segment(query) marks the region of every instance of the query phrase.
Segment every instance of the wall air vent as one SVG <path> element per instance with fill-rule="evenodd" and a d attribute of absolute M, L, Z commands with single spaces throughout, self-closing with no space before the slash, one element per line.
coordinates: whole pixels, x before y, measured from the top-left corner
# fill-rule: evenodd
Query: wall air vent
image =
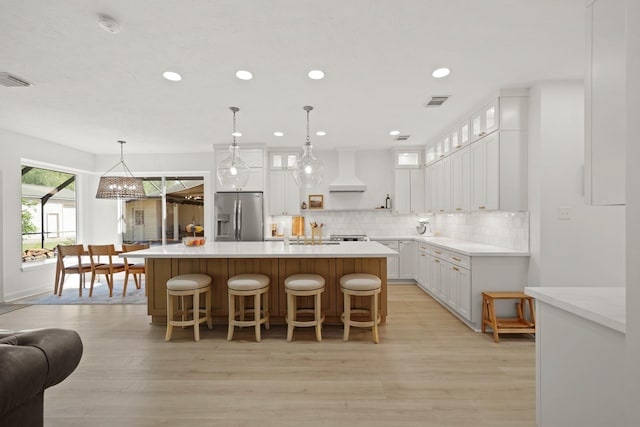
<path fill-rule="evenodd" d="M 31 86 L 31 84 L 7 72 L 0 72 L 0 85 L 8 87 L 20 87 Z"/>
<path fill-rule="evenodd" d="M 407 141 L 410 137 L 412 135 L 405 134 L 403 135 L 398 135 L 394 137 L 394 140 L 397 141 Z"/>
<path fill-rule="evenodd" d="M 446 100 L 448 100 L 449 96 L 433 96 L 431 99 L 426 102 L 425 107 L 430 108 L 436 107 L 440 107 Z"/>

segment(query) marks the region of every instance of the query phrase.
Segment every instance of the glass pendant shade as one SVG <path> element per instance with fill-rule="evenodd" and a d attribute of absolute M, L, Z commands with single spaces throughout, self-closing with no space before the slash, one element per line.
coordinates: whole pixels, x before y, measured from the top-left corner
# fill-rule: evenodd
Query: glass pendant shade
<path fill-rule="evenodd" d="M 307 130 L 306 141 L 303 147 L 303 154 L 296 162 L 294 170 L 294 179 L 297 184 L 302 187 L 307 188 L 313 187 L 321 182 L 323 177 L 323 166 L 322 162 L 315 158 L 312 152 L 312 146 L 309 133 L 309 112 L 313 110 L 313 106 L 306 106 L 302 108 L 306 111 L 307 117 Z"/>
<path fill-rule="evenodd" d="M 247 163 L 239 157 L 239 148 L 236 143 L 229 146 L 230 155 L 217 164 L 217 177 L 221 185 L 235 189 L 241 189 L 245 187 L 248 181 L 249 175 L 249 167 Z"/>
<path fill-rule="evenodd" d="M 120 161 L 100 177 L 97 192 L 95 197 L 102 199 L 122 199 L 126 200 L 133 199 L 143 199 L 147 197 L 143 186 L 142 178 L 135 178 L 124 162 L 123 155 L 123 145 L 126 141 L 118 141 L 121 145 L 121 156 Z M 110 172 L 121 164 L 125 175 L 120 176 L 116 175 L 106 175 Z"/>
<path fill-rule="evenodd" d="M 323 163 L 316 159 L 312 152 L 312 143 L 306 143 L 303 147 L 303 154 L 296 162 L 294 177 L 295 180 L 298 185 L 306 188 L 310 188 L 322 182 L 323 174 Z"/>
<path fill-rule="evenodd" d="M 236 131 L 236 114 L 240 109 L 236 107 L 229 107 L 233 114 L 233 142 L 229 147 L 230 155 L 218 163 L 216 175 L 220 183 L 223 187 L 239 190 L 245 187 L 248 181 L 250 169 L 248 165 L 240 156 L 240 150 L 235 139 L 238 134 Z"/>

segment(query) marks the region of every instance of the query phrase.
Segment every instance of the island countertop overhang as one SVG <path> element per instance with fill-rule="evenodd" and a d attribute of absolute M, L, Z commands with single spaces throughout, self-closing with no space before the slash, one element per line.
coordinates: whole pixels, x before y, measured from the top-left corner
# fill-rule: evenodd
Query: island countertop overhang
<path fill-rule="evenodd" d="M 133 253 L 121 254 L 129 257 L 144 258 L 361 258 L 379 258 L 393 256 L 399 256 L 397 252 L 377 242 L 370 241 L 354 242 L 340 242 L 336 244 L 299 245 L 293 244 L 286 245 L 280 241 L 265 241 L 263 242 L 216 242 L 208 243 L 202 246 L 190 247 L 180 244 L 153 247 Z"/>

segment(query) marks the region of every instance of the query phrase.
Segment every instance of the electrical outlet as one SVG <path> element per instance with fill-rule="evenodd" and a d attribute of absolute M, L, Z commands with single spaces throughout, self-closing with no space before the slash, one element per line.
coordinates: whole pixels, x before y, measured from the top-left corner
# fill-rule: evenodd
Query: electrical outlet
<path fill-rule="evenodd" d="M 558 219 L 563 220 L 570 220 L 571 218 L 571 211 L 569 207 L 559 207 L 557 210 L 557 215 Z"/>

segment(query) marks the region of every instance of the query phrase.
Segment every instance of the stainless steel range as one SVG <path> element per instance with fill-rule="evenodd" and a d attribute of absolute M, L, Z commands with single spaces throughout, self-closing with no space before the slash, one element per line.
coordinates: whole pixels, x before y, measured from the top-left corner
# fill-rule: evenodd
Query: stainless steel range
<path fill-rule="evenodd" d="M 330 235 L 329 240 L 334 241 L 367 241 L 369 240 L 368 236 L 364 235 Z"/>

